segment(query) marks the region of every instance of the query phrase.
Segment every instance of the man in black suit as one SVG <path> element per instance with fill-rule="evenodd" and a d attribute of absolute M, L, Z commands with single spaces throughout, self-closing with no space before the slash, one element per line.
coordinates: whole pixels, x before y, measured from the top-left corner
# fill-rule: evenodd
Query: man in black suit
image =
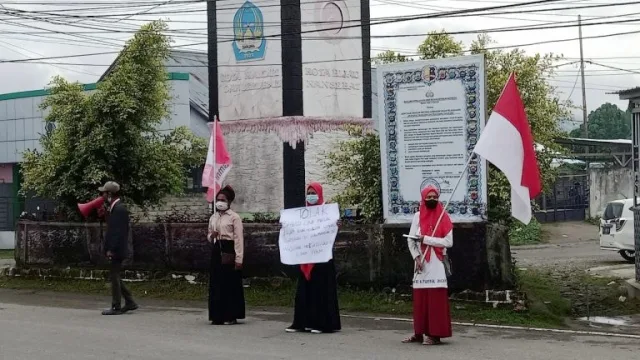
<path fill-rule="evenodd" d="M 128 256 L 129 213 L 126 207 L 122 202 L 119 196 L 120 186 L 116 182 L 110 181 L 98 189 L 105 198 L 105 202 L 108 207 L 107 231 L 106 231 L 104 248 L 106 255 L 110 262 L 110 273 L 112 292 L 112 307 L 102 312 L 103 315 L 119 315 L 131 311 L 136 310 L 138 306 L 133 299 L 131 293 L 127 288 L 121 279 L 122 262 Z M 125 305 L 121 308 L 121 299 L 123 296 L 125 300 Z"/>

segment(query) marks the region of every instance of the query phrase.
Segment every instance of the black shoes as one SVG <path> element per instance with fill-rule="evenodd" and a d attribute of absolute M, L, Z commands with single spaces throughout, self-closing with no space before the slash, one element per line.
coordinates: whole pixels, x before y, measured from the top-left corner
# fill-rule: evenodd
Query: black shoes
<path fill-rule="evenodd" d="M 134 311 L 138 309 L 140 307 L 135 303 L 131 303 L 129 304 L 125 304 L 125 306 L 121 309 L 122 313 L 125 313 L 129 311 Z"/>
<path fill-rule="evenodd" d="M 125 306 L 121 308 L 120 306 L 113 306 L 109 309 L 102 312 L 102 315 L 108 316 L 113 315 L 121 315 L 127 313 L 127 312 L 136 310 L 140 307 L 135 303 L 131 303 L 129 304 L 125 304 Z"/>
<path fill-rule="evenodd" d="M 108 316 L 113 315 L 119 315 L 123 314 L 122 309 L 119 307 L 115 307 L 115 306 L 111 308 L 102 312 L 102 315 Z"/>

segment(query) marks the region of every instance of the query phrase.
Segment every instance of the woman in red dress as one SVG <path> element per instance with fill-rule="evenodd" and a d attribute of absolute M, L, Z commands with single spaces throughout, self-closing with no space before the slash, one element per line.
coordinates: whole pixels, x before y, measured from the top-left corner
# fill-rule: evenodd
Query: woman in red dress
<path fill-rule="evenodd" d="M 439 200 L 439 191 L 434 186 L 429 186 L 421 191 L 420 211 L 415 214 L 409 234 L 414 238 L 408 238 L 408 246 L 415 264 L 416 271 L 414 275 L 413 286 L 413 312 L 414 334 L 402 341 L 406 343 L 413 343 L 420 342 L 424 345 L 434 345 L 441 344 L 441 339 L 451 337 L 452 333 L 446 271 L 443 261 L 446 249 L 453 245 L 453 226 L 451 220 Z M 441 214 L 443 219 L 437 224 Z"/>

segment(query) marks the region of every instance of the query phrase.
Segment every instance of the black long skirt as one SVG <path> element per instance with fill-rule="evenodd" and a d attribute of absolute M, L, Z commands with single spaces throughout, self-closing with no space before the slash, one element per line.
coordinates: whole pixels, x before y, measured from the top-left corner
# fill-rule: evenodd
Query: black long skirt
<path fill-rule="evenodd" d="M 233 252 L 233 241 L 222 240 L 212 245 L 210 276 L 209 287 L 209 320 L 214 324 L 222 324 L 226 322 L 231 322 L 245 318 L 245 304 L 244 293 L 241 270 L 235 270 L 235 265 L 226 265 L 221 264 L 221 250 L 227 252 Z"/>
<path fill-rule="evenodd" d="M 330 333 L 341 330 L 341 322 L 339 312 L 337 289 L 336 273 L 334 261 L 330 259 L 329 263 L 315 264 L 312 271 L 310 280 L 307 280 L 298 266 L 298 282 L 295 300 L 294 321 L 290 328 L 302 331 L 307 330 L 318 330 L 326 333 Z"/>

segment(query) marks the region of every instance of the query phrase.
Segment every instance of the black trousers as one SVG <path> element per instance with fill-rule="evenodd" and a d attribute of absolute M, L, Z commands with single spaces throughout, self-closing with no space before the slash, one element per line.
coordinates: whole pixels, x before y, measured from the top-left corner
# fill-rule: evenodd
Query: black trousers
<path fill-rule="evenodd" d="M 125 305 L 134 303 L 131 293 L 125 285 L 121 278 L 122 262 L 118 260 L 112 260 L 110 268 L 110 275 L 112 294 L 112 307 L 119 309 L 121 306 L 121 298 L 124 297 L 125 301 Z"/>

